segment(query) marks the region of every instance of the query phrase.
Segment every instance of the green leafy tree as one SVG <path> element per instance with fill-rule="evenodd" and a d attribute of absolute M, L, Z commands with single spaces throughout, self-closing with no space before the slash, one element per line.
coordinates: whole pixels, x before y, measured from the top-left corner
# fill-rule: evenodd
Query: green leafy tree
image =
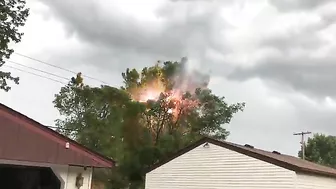
<path fill-rule="evenodd" d="M 17 43 L 21 41 L 22 33 L 18 31 L 18 28 L 24 25 L 29 14 L 29 10 L 26 6 L 25 0 L 0 0 L 0 67 L 4 65 L 5 59 L 9 59 L 14 50 L 9 47 L 9 44 L 12 42 Z M 11 90 L 7 83 L 11 79 L 14 83 L 18 84 L 20 78 L 16 77 L 13 77 L 10 72 L 4 72 L 0 71 L 0 89 L 7 91 Z"/>
<path fill-rule="evenodd" d="M 142 68 L 141 73 L 134 69 L 127 69 L 122 75 L 125 84 L 120 88 L 116 88 L 108 86 L 92 87 L 83 84 L 80 75 L 75 78 L 58 93 L 54 101 L 55 106 L 63 117 L 56 122 L 60 131 L 92 149 L 114 158 L 120 165 L 112 170 L 113 174 L 109 176 L 111 182 L 109 188 L 143 188 L 144 171 L 156 162 L 165 158 L 170 154 L 198 139 L 203 135 L 225 140 L 229 133 L 223 126 L 231 121 L 233 115 L 244 108 L 244 103 L 226 104 L 224 97 L 217 96 L 203 85 L 192 83 L 185 86 L 181 85 L 186 79 L 183 71 L 184 67 L 183 63 L 166 61 L 162 65 L 159 61 L 155 66 Z M 149 92 L 154 92 L 154 98 L 142 98 Z M 180 91 L 175 99 L 172 91 Z"/>
<path fill-rule="evenodd" d="M 336 137 L 334 136 L 329 136 L 322 134 L 316 134 L 311 138 L 309 138 L 305 147 L 305 159 L 309 161 L 314 162 L 319 164 L 336 168 Z M 302 152 L 300 149 L 299 153 L 299 157 L 302 157 Z"/>

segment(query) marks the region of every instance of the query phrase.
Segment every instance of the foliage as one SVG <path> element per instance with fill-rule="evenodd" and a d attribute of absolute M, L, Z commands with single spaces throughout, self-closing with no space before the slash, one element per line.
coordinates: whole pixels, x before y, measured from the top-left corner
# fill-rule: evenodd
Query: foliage
<path fill-rule="evenodd" d="M 308 138 L 307 144 L 305 147 L 305 159 L 319 164 L 336 168 L 336 136 L 328 136 L 321 134 L 315 134 L 312 138 Z M 300 149 L 299 153 L 299 157 L 302 157 L 302 152 Z"/>
<path fill-rule="evenodd" d="M 29 9 L 25 7 L 26 5 L 25 0 L 0 0 L 0 67 L 4 65 L 5 59 L 9 59 L 14 50 L 9 47 L 10 42 L 19 43 L 23 34 L 18 31 L 18 28 L 25 25 L 25 22 L 29 14 Z M 4 72 L 0 71 L 0 89 L 7 91 L 11 89 L 8 85 L 6 81 L 11 80 L 18 85 L 19 79 L 18 77 L 13 77 L 10 72 Z"/>
<path fill-rule="evenodd" d="M 127 188 L 142 188 L 145 170 L 155 163 L 204 135 L 224 139 L 229 135 L 228 131 L 222 125 L 229 123 L 234 114 L 243 110 L 244 103 L 228 104 L 224 101 L 224 97 L 215 96 L 208 88 L 197 88 L 193 91 L 184 91 L 177 104 L 174 100 L 167 101 L 171 96 L 170 91 L 177 90 L 176 86 L 181 82 L 181 78 L 176 77 L 181 70 L 183 65 L 177 62 L 165 62 L 151 67 L 144 67 L 140 73 L 134 69 L 128 69 L 122 75 L 124 82 L 124 87 L 116 88 L 110 86 L 92 87 L 83 84 L 81 76 L 77 76 L 56 95 L 54 103 L 63 118 L 56 121 L 60 131 L 92 149 L 114 159 L 118 162 L 118 166 L 112 169 L 113 174 L 108 174 L 110 182 L 109 188 L 114 189 Z M 157 98 L 146 101 L 136 100 L 141 97 L 142 92 L 149 89 L 161 91 Z M 174 109 L 173 113 L 168 111 Z"/>

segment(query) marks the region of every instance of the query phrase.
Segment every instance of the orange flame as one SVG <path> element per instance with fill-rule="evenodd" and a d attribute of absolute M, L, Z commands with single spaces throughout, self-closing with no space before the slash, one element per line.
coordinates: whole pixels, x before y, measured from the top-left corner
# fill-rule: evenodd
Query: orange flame
<path fill-rule="evenodd" d="M 158 79 L 157 80 L 150 82 L 150 83 L 140 87 L 133 92 L 132 93 L 132 98 L 137 101 L 142 102 L 146 102 L 149 100 L 158 100 L 160 96 L 160 94 L 164 92 L 165 90 L 165 88 L 163 82 Z"/>
<path fill-rule="evenodd" d="M 149 100 L 158 100 L 161 94 L 163 94 L 167 95 L 164 105 L 167 107 L 171 105 L 173 105 L 172 107 L 168 108 L 168 109 L 167 113 L 172 114 L 174 120 L 175 120 L 183 113 L 191 108 L 196 107 L 198 103 L 196 101 L 182 98 L 183 94 L 183 92 L 179 90 L 176 89 L 171 91 L 166 92 L 164 83 L 160 80 L 158 79 L 153 81 L 146 85 L 139 88 L 132 93 L 132 98 L 137 101 L 142 102 L 146 102 Z"/>

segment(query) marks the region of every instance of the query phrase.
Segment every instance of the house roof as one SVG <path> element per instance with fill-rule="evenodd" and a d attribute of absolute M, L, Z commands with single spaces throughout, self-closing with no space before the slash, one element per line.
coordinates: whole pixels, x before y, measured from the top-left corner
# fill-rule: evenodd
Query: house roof
<path fill-rule="evenodd" d="M 93 151 L 78 143 L 41 124 L 26 116 L 0 103 L 0 159 L 45 163 L 82 166 L 95 167 L 112 167 L 116 164 L 113 160 Z M 70 144 L 68 149 L 65 144 Z"/>
<path fill-rule="evenodd" d="M 324 166 L 314 163 L 292 156 L 282 154 L 275 152 L 271 152 L 258 149 L 251 146 L 245 146 L 224 141 L 220 141 L 210 138 L 205 137 L 198 141 L 184 148 L 169 158 L 152 166 L 148 171 L 149 172 L 174 159 L 188 152 L 202 144 L 206 143 L 210 143 L 236 152 L 267 162 L 286 169 L 301 173 L 313 175 L 318 175 L 323 176 L 332 177 L 336 178 L 336 169 Z"/>

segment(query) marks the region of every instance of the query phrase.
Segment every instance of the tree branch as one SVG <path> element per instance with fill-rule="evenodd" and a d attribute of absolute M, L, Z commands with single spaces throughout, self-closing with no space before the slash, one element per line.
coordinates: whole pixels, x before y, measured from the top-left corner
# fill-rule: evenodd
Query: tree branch
<path fill-rule="evenodd" d="M 160 111 L 159 116 L 159 120 L 161 120 L 161 122 L 159 121 L 157 125 L 158 125 L 156 135 L 155 141 L 155 145 L 156 145 L 159 139 L 159 136 L 162 131 L 162 130 L 164 127 L 165 122 L 167 117 L 167 113 L 168 109 L 167 110 L 166 106 L 161 106 L 163 109 Z M 162 114 L 163 112 L 163 116 Z M 162 120 L 161 118 L 162 116 Z"/>

